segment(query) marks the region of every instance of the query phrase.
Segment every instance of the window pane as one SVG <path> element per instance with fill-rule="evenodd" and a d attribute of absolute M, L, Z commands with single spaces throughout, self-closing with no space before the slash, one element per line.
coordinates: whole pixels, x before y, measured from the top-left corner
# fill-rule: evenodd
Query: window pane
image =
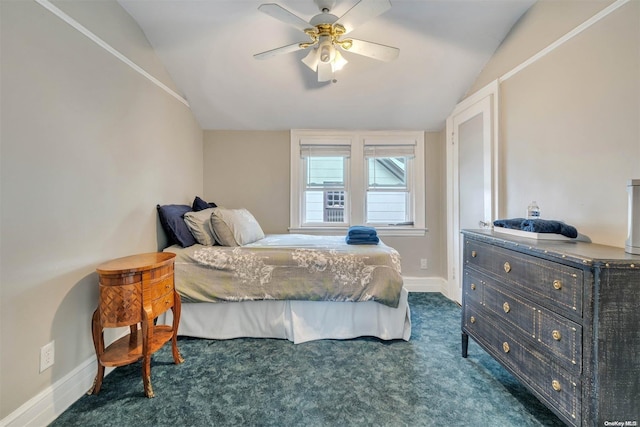
<path fill-rule="evenodd" d="M 366 219 L 368 223 L 372 223 L 393 224 L 407 221 L 407 208 L 408 192 L 398 192 L 370 191 L 367 194 Z"/>
<path fill-rule="evenodd" d="M 307 177 L 306 187 L 316 187 L 333 186 L 344 187 L 344 157 L 306 157 L 307 167 Z"/>
<path fill-rule="evenodd" d="M 305 191 L 305 222 L 323 222 L 323 191 Z"/>
<path fill-rule="evenodd" d="M 406 188 L 406 169 L 407 159 L 404 157 L 389 157 L 385 158 L 377 157 L 368 158 L 368 183 L 369 187 L 402 188 Z"/>
<path fill-rule="evenodd" d="M 305 223 L 344 223 L 345 191 L 305 191 Z"/>

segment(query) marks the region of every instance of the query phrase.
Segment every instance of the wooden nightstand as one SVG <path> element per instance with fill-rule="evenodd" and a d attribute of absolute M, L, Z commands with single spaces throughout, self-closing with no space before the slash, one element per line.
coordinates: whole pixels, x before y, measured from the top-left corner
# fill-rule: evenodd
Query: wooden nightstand
<path fill-rule="evenodd" d="M 172 340 L 172 351 L 174 362 L 178 364 L 184 362 L 177 347 L 177 332 L 180 316 L 180 298 L 174 287 L 174 253 L 147 253 L 115 259 L 97 266 L 100 291 L 99 304 L 93 315 L 92 324 L 92 332 L 98 365 L 98 369 L 94 384 L 89 394 L 98 394 L 102 384 L 105 367 L 114 367 L 126 365 L 143 359 L 142 373 L 145 395 L 150 398 L 154 396 L 151 381 L 150 363 L 151 355 L 162 347 L 167 341 Z M 130 334 L 119 339 L 105 348 L 103 332 L 104 328 L 125 327 L 130 326 Z M 169 309 L 173 311 L 173 325 L 154 325 L 154 319 Z"/>

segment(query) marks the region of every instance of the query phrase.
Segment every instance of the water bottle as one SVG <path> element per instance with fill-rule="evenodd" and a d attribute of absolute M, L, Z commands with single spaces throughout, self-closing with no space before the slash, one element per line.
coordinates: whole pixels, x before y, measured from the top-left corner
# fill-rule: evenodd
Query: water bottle
<path fill-rule="evenodd" d="M 540 217 L 540 209 L 538 206 L 536 201 L 532 201 L 530 205 L 528 206 L 527 211 L 527 219 L 539 219 Z"/>

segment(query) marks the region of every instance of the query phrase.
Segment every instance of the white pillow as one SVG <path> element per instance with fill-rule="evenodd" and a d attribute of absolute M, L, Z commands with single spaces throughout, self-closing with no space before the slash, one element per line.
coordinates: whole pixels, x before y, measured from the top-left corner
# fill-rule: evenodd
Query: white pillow
<path fill-rule="evenodd" d="M 207 246 L 214 246 L 215 241 L 211 224 L 211 216 L 214 208 L 210 208 L 199 211 L 192 211 L 184 214 L 184 221 L 192 234 L 199 244 Z"/>
<path fill-rule="evenodd" d="M 265 237 L 264 233 L 257 221 L 249 211 L 245 209 L 229 209 L 217 207 L 213 209 L 211 216 L 211 223 L 214 237 L 217 242 L 224 246 L 241 246 L 247 244 L 252 243 Z"/>

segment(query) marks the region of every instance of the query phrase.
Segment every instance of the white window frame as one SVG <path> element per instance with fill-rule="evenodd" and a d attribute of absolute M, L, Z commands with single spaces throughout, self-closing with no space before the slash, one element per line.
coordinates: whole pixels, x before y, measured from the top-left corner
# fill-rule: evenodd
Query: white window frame
<path fill-rule="evenodd" d="M 411 212 L 413 225 L 395 225 L 373 224 L 380 235 L 397 236 L 424 236 L 426 232 L 425 203 L 425 165 L 424 132 L 414 131 L 344 131 L 300 130 L 291 130 L 290 162 L 290 223 L 289 232 L 294 233 L 317 234 L 345 234 L 349 225 L 365 224 L 367 187 L 367 169 L 364 151 L 365 145 L 415 145 L 415 157 L 407 174 L 407 184 L 410 200 L 407 207 Z M 343 145 L 347 144 L 351 146 L 351 155 L 347 161 L 345 181 L 345 224 L 332 224 L 324 223 L 304 224 L 304 162 L 301 156 L 301 146 L 309 144 L 328 145 Z"/>

